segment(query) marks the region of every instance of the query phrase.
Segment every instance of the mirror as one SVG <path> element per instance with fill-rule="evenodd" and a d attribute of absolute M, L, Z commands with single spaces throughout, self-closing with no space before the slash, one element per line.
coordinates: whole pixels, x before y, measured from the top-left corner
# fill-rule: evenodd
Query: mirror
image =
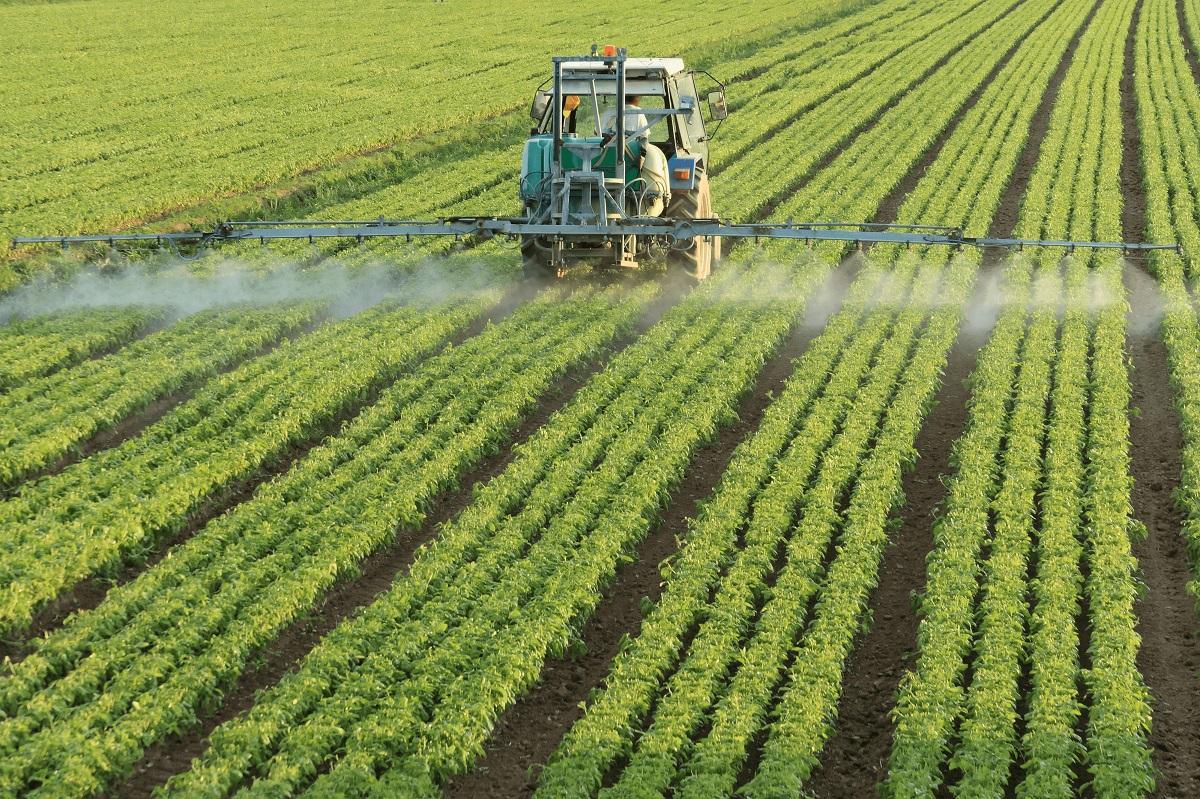
<path fill-rule="evenodd" d="M 715 91 L 708 94 L 707 99 L 712 120 L 716 121 L 725 120 L 728 116 L 728 112 L 725 95 L 723 91 Z"/>
<path fill-rule="evenodd" d="M 553 94 L 550 92 L 540 90 L 535 93 L 530 111 L 530 117 L 535 121 L 540 122 L 545 116 L 551 102 Z"/>

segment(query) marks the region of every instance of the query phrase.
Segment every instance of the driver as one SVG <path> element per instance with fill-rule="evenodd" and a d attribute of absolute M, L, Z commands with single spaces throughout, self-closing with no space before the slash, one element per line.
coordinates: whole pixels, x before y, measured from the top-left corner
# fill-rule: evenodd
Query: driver
<path fill-rule="evenodd" d="M 625 129 L 625 134 L 628 139 L 639 139 L 644 143 L 648 143 L 649 133 L 649 126 L 646 115 L 641 112 L 640 107 L 641 98 L 637 95 L 626 95 L 624 123 Z M 601 127 L 605 134 L 615 133 L 616 121 L 616 111 L 613 107 L 604 111 L 601 117 Z"/>

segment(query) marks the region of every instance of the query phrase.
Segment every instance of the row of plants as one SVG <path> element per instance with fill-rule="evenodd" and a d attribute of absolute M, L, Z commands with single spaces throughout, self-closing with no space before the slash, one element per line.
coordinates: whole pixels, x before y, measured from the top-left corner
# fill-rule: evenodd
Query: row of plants
<path fill-rule="evenodd" d="M 939 303 L 929 316 L 926 328 L 902 377 L 896 395 L 851 490 L 826 574 L 817 583 L 811 621 L 800 639 L 770 714 L 771 719 L 753 778 L 737 790 L 748 797 L 794 796 L 808 779 L 835 724 L 846 662 L 856 635 L 864 623 L 889 535 L 889 517 L 903 499 L 902 474 L 917 458 L 914 443 L 922 421 L 934 397 L 949 352 L 962 320 L 962 307 L 967 301 L 977 265 L 968 259 L 950 263 Z M 698 753 L 716 753 L 715 761 L 724 765 L 726 775 L 719 782 L 698 786 L 692 796 L 710 796 L 737 776 L 753 744 L 752 730 L 722 740 L 717 726 L 697 749 Z M 738 721 L 729 704 L 730 729 L 749 726 Z M 785 602 L 781 592 L 770 600 Z"/>
<path fill-rule="evenodd" d="M 1100 797 L 1148 794 L 1153 785 L 1145 738 L 1150 710 L 1136 664 L 1137 643 L 1132 606 L 1137 587 L 1131 562 L 1127 406 L 1129 386 L 1123 360 L 1125 303 L 1118 260 L 1067 259 L 1064 291 L 1059 260 L 1048 254 L 1040 262 L 1031 295 L 1024 295 L 1028 265 L 1019 259 L 1007 269 L 1012 296 L 977 369 L 967 432 L 956 446 L 957 470 L 938 520 L 921 609 L 918 662 L 904 677 L 894 713 L 896 728 L 886 789 L 893 796 L 934 796 L 946 780 L 955 796 L 1074 796 L 1080 788 L 1080 762 L 1093 774 L 1088 789 Z M 1101 3 L 1068 71 L 1023 204 L 1016 235 L 1027 237 L 1120 239 L 1121 122 L 1119 88 L 1125 39 L 1133 13 L 1132 2 Z M 1080 607 L 1086 602 L 1089 628 L 1105 641 L 1081 652 Z M 1081 740 L 1079 719 L 1086 706 L 1089 722 L 1086 740 Z M 1056 314 L 1061 303 L 1064 315 L 1060 331 Z M 1098 533 L 1092 514 L 1104 521 Z"/>
<path fill-rule="evenodd" d="M 163 321 L 164 315 L 161 309 L 130 307 L 126 308 L 104 308 L 64 312 L 28 318 L 0 326 L 0 341 L 5 357 L 0 366 L 0 392 L 31 380 L 75 364 L 91 356 L 118 348 L 146 332 L 150 327 Z"/>
<path fill-rule="evenodd" d="M 351 577 L 361 560 L 422 522 L 432 499 L 494 448 L 513 430 L 555 378 L 601 348 L 632 323 L 651 295 L 650 291 L 586 293 L 558 302 L 534 302 L 461 345 L 434 357 L 384 391 L 378 402 L 278 479 L 260 487 L 254 497 L 208 525 L 135 580 L 111 590 L 97 608 L 73 616 L 0 678 L 0 791 L 52 796 L 95 794 L 133 765 L 147 745 L 187 726 L 219 701 L 221 693 L 247 666 L 252 656 L 322 597 L 335 582 Z"/>
<path fill-rule="evenodd" d="M 25 487 L 0 506 L 0 522 L 8 532 L 2 545 L 0 628 L 10 632 L 28 625 L 39 608 L 85 578 L 112 572 L 116 567 L 157 550 L 159 541 L 184 529 L 205 507 L 288 457 L 293 448 L 307 444 L 346 414 L 355 412 L 379 389 L 440 347 L 494 301 L 494 296 L 427 307 L 384 305 L 317 329 L 210 381 L 192 397 L 135 437 Z"/>
<path fill-rule="evenodd" d="M 10 487 L 56 463 L 97 434 L 111 428 L 153 402 L 258 353 L 265 346 L 313 321 L 321 306 L 314 303 L 301 303 L 262 308 L 240 306 L 200 312 L 104 357 L 32 380 L 0 396 L 0 487 Z"/>
<path fill-rule="evenodd" d="M 1038 497 L 1045 494 L 1043 452 L 1045 446 L 1047 410 L 1057 346 L 1057 322 L 1053 304 L 1061 287 L 1053 260 L 1048 259 L 1035 280 L 1032 317 L 1027 317 L 1028 331 L 1024 339 L 1021 366 L 1005 448 L 1001 456 L 1000 478 L 991 507 L 992 527 L 985 557 L 979 567 L 982 586 L 975 610 L 976 622 L 971 677 L 966 687 L 957 743 L 948 765 L 962 774 L 954 789 L 956 796 L 982 796 L 1004 788 L 1016 748 L 1019 684 L 1027 651 L 1026 626 L 1028 619 L 1028 573 L 1034 537 L 1038 532 L 1035 521 Z"/>
<path fill-rule="evenodd" d="M 741 556 L 729 570 L 692 641 L 687 654 L 656 704 L 653 723 L 643 732 L 610 795 L 634 796 L 643 777 L 648 794 L 661 795 L 676 780 L 683 755 L 681 794 L 733 793 L 750 742 L 762 728 L 773 703 L 774 693 L 798 631 L 803 628 L 824 556 L 840 523 L 841 502 L 858 475 L 861 460 L 874 440 L 879 421 L 892 400 L 899 376 L 912 366 L 929 296 L 935 293 L 939 269 L 925 269 L 913 288 L 914 306 L 899 312 L 891 332 L 881 344 L 873 367 L 858 390 L 854 403 L 808 479 L 789 470 L 790 463 L 781 461 L 768 488 L 755 499 L 755 512 L 745 532 L 746 544 L 767 536 L 764 569 L 746 576 L 739 568 Z M 674 718 L 685 707 L 677 701 L 702 686 L 703 698 L 684 717 Z M 747 603 L 735 609 L 726 603 L 740 593 L 742 577 L 753 577 Z M 770 573 L 781 548 L 786 563 L 774 574 Z"/>
<path fill-rule="evenodd" d="M 885 787 L 892 796 L 933 796 L 941 781 L 940 770 L 963 703 L 961 686 L 974 631 L 974 605 L 978 588 L 979 560 L 989 528 L 991 508 L 1000 480 L 999 452 L 1009 428 L 1009 404 L 1018 380 L 1029 288 L 1029 270 L 1010 268 L 1006 271 L 1005 306 L 986 345 L 981 349 L 973 375 L 967 428 L 954 445 L 953 461 L 957 468 L 948 483 L 945 502 L 933 527 L 933 548 L 928 560 L 926 582 L 919 606 L 921 619 L 918 631 L 919 660 L 901 681 L 893 716 L 896 725 Z"/>
<path fill-rule="evenodd" d="M 1122 260 L 1109 256 L 1096 267 L 1102 293 L 1111 299 L 1098 313 L 1092 340 L 1092 374 L 1087 436 L 1085 559 L 1087 570 L 1085 589 L 1089 618 L 1088 668 L 1081 674 L 1090 699 L 1087 718 L 1086 761 L 1094 794 L 1113 797 L 1151 795 L 1155 787 L 1151 750 L 1147 743 L 1152 720 L 1151 697 L 1138 667 L 1139 634 L 1135 605 L 1142 589 L 1131 538 L 1143 531 L 1135 521 L 1132 526 L 1129 418 L 1131 395 L 1126 363 L 1125 345 L 1128 304 L 1123 297 Z"/>

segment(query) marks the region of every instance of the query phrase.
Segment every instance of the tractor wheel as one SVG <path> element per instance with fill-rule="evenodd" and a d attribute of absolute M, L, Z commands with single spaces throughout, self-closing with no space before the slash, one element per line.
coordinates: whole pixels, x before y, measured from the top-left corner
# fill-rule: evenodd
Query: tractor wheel
<path fill-rule="evenodd" d="M 534 236 L 523 236 L 521 242 L 521 251 L 524 277 L 528 279 L 543 282 L 552 281 L 557 278 L 557 272 L 551 265 L 543 250 L 537 246 Z"/>
<path fill-rule="evenodd" d="M 683 272 L 696 281 L 707 279 L 710 275 L 714 264 L 720 258 L 720 239 L 711 237 L 697 237 L 690 248 L 670 251 L 667 256 L 669 268 Z M 709 182 L 706 174 L 701 174 L 695 191 L 675 194 L 663 216 L 670 219 L 685 219 L 708 218 L 713 215 Z"/>

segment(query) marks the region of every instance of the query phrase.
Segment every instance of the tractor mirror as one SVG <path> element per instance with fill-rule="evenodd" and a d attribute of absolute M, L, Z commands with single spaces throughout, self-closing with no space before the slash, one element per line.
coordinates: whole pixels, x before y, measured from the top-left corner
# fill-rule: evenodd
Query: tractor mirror
<path fill-rule="evenodd" d="M 716 121 L 725 120 L 728 116 L 728 112 L 725 95 L 723 91 L 715 91 L 708 94 L 707 99 L 712 120 Z"/>
<path fill-rule="evenodd" d="M 533 120 L 540 122 L 544 118 L 551 101 L 553 95 L 549 92 L 539 90 L 535 94 L 530 111 L 530 115 Z"/>

